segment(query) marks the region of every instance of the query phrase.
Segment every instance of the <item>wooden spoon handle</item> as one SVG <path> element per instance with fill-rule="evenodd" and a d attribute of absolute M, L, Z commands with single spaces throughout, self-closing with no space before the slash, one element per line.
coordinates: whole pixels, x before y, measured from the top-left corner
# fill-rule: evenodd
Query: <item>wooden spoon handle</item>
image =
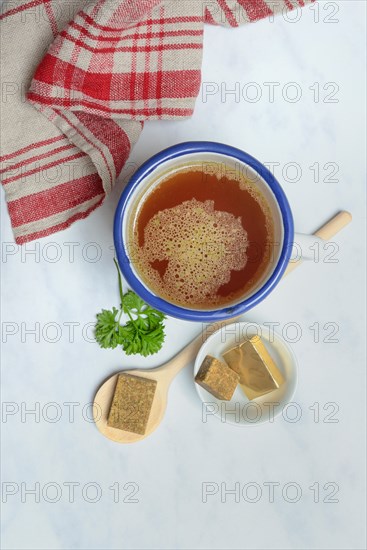
<path fill-rule="evenodd" d="M 219 322 L 206 325 L 202 324 L 202 329 L 199 335 L 170 360 L 162 366 L 157 368 L 156 370 L 164 370 L 167 375 L 167 381 L 170 382 L 179 371 L 195 359 L 202 345 L 211 334 L 222 327 L 228 324 L 233 323 L 238 319 L 238 316 Z"/>
<path fill-rule="evenodd" d="M 352 216 L 349 212 L 345 211 L 341 211 L 332 218 L 315 232 L 314 235 L 324 240 L 328 240 L 334 236 L 352 221 Z"/>
<path fill-rule="evenodd" d="M 333 237 L 347 225 L 351 222 L 352 216 L 349 212 L 345 211 L 341 211 L 332 218 L 322 226 L 318 230 L 313 233 L 314 236 L 322 239 L 326 241 Z M 302 264 L 302 259 L 289 263 L 287 268 L 283 276 L 284 277 L 293 271 L 297 267 Z"/>

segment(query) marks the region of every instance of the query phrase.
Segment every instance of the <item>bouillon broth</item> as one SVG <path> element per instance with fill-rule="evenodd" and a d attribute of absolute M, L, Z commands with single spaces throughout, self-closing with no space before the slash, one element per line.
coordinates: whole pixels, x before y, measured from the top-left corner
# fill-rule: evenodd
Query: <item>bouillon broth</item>
<path fill-rule="evenodd" d="M 136 208 L 129 230 L 129 250 L 132 264 L 143 282 L 157 295 L 170 302 L 187 308 L 202 309 L 211 309 L 233 304 L 249 293 L 266 273 L 270 259 L 269 251 L 273 240 L 273 226 L 270 208 L 265 198 L 257 188 L 255 183 L 239 172 L 235 174 L 230 168 L 213 170 L 213 163 L 209 167 L 202 163 L 178 166 L 163 176 L 155 187 L 145 195 Z"/>

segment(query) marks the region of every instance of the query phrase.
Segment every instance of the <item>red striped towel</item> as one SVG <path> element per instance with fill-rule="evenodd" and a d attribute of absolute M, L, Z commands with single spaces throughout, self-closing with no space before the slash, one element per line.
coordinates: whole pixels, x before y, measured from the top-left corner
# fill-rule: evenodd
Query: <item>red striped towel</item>
<path fill-rule="evenodd" d="M 205 22 L 233 27 L 269 16 L 276 12 L 298 8 L 310 0 L 75 0 L 12 0 L 1 3 L 2 73 L 2 121 L 0 170 L 15 238 L 19 244 L 54 233 L 85 217 L 102 203 L 114 184 L 142 129 L 144 120 L 187 117 L 192 114 L 200 86 L 203 28 Z"/>

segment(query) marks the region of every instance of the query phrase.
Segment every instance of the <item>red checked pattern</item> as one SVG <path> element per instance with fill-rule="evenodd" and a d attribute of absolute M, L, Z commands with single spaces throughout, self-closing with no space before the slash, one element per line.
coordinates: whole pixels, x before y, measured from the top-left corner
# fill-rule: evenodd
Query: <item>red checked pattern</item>
<path fill-rule="evenodd" d="M 20 244 L 56 232 L 85 217 L 103 202 L 105 196 L 109 193 L 141 132 L 144 120 L 181 118 L 191 116 L 200 86 L 204 23 L 234 27 L 268 17 L 282 10 L 290 10 L 304 6 L 309 0 L 103 0 L 89 1 L 75 0 L 81 9 L 75 14 L 60 13 L 60 0 L 12 1 L 1 15 L 3 32 L 8 33 L 10 41 L 17 34 L 27 41 L 26 29 L 51 45 L 35 71 L 27 96 L 28 102 L 34 106 L 33 112 L 14 98 L 13 117 L 24 117 L 29 137 L 9 127 L 3 129 L 9 137 L 3 141 L 0 171 L 7 196 L 9 212 L 16 240 Z M 38 8 L 42 10 L 42 22 L 30 17 Z M 35 126 L 43 127 L 42 133 L 32 134 L 31 117 Z M 59 170 L 57 178 L 44 177 L 51 170 Z M 29 52 L 29 60 L 33 57 L 39 53 Z"/>

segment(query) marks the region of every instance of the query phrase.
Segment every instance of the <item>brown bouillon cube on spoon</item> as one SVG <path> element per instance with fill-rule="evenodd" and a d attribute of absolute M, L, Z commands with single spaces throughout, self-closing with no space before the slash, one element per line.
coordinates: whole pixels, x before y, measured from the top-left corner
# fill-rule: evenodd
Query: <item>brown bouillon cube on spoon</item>
<path fill-rule="evenodd" d="M 118 375 L 116 386 L 107 422 L 108 426 L 117 429 L 144 435 L 148 421 L 156 389 L 157 382 L 154 380 L 122 373 Z"/>

